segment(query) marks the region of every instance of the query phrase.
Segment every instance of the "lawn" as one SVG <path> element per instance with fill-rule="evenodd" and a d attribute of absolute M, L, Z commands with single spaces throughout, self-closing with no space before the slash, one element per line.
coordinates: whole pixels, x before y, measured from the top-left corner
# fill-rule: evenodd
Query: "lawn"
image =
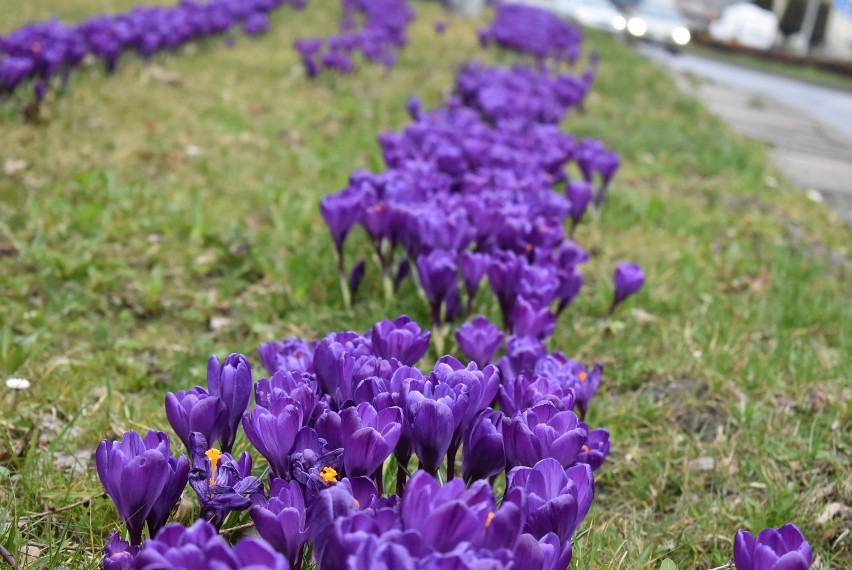
<path fill-rule="evenodd" d="M 239 36 L 232 50 L 220 39 L 205 41 L 146 65 L 130 57 L 113 77 L 93 68 L 76 73 L 66 94 L 48 96 L 38 125 L 22 118 L 20 97 L 0 102 L 0 355 L 0 377 L 21 376 L 33 382 L 30 391 L 0 390 L 0 543 L 36 568 L 97 568 L 105 535 L 120 522 L 111 502 L 100 497 L 54 514 L 50 512 L 101 493 L 91 454 L 99 441 L 131 429 L 166 428 L 163 393 L 204 383 L 208 355 L 245 352 L 261 373 L 255 350 L 260 341 L 367 327 L 377 320 L 406 312 L 425 326 L 429 313 L 409 283 L 391 303 L 383 301 L 377 271 L 370 271 L 354 310 L 346 311 L 340 299 L 332 245 L 318 211 L 319 199 L 343 186 L 351 170 L 382 166 L 376 134 L 406 124 L 405 100 L 414 93 L 433 106 L 450 90 L 455 69 L 469 58 L 508 63 L 512 57 L 478 48 L 474 23 L 451 19 L 445 36 L 436 36 L 432 24 L 448 17 L 434 4 L 418 5 L 419 18 L 393 72 L 368 67 L 351 77 L 304 78 L 291 44 L 295 38 L 330 32 L 339 12 L 316 0 L 302 13 L 283 8 L 273 16 L 271 32 L 257 40 Z M 593 253 L 580 300 L 562 315 L 550 347 L 607 367 L 589 422 L 612 431 L 613 453 L 598 475 L 596 503 L 575 542 L 575 568 L 655 568 L 667 557 L 683 568 L 709 568 L 729 561 L 734 531 L 796 522 L 814 547 L 820 569 L 852 567 L 852 381 L 852 285 L 850 275 L 852 233 L 834 214 L 778 178 L 760 145 L 736 136 L 631 49 L 603 35 L 589 35 L 588 45 L 601 53 L 601 68 L 584 113 L 571 115 L 564 127 L 576 135 L 602 138 L 624 158 L 611 195 L 599 218 L 578 228 L 577 240 Z M 602 320 L 611 294 L 612 267 L 623 258 L 643 264 L 647 287 L 610 321 Z M 20 12 L 14 0 L 0 0 L 1 34 L 31 18 L 49 18 L 56 10 L 50 0 L 30 0 Z M 133 1 L 68 0 L 59 15 L 70 19 Z M 480 310 L 494 315 L 496 304 L 480 298 Z"/>

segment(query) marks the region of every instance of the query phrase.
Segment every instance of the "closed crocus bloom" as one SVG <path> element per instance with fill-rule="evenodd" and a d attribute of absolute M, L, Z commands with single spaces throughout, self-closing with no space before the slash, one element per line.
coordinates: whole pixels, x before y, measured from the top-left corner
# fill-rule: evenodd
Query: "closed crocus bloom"
<path fill-rule="evenodd" d="M 243 417 L 243 427 L 249 441 L 267 460 L 273 473 L 277 476 L 284 477 L 287 472 L 287 459 L 293 447 L 298 431 L 302 425 L 303 411 L 295 402 L 282 399 L 277 401 L 271 410 L 257 405 L 251 412 Z"/>
<path fill-rule="evenodd" d="M 417 471 L 409 481 L 402 499 L 401 514 L 403 525 L 406 530 L 414 530 L 420 533 L 424 542 L 436 551 L 444 553 L 452 550 L 460 543 L 465 541 L 474 542 L 481 539 L 489 519 L 494 517 L 496 506 L 491 488 L 485 481 L 476 481 L 467 489 L 462 479 L 456 479 L 442 486 L 430 475 L 423 471 Z"/>
<path fill-rule="evenodd" d="M 478 291 L 481 282 L 487 271 L 490 264 L 490 255 L 482 253 L 475 253 L 465 250 L 460 257 L 460 265 L 463 281 L 467 290 L 469 298 L 475 297 Z"/>
<path fill-rule="evenodd" d="M 372 353 L 372 345 L 369 339 L 355 332 L 349 331 L 331 333 L 318 343 L 314 352 L 313 365 L 320 388 L 324 394 L 335 396 L 342 374 L 340 357 L 346 354 L 354 358 Z"/>
<path fill-rule="evenodd" d="M 551 402 L 545 402 L 527 410 L 518 413 L 504 423 L 504 437 L 507 460 L 511 466 L 533 466 L 544 458 L 555 458 L 563 468 L 574 462 L 588 436 L 586 429 L 581 425 L 576 415 L 571 411 L 559 411 Z"/>
<path fill-rule="evenodd" d="M 291 565 L 297 565 L 300 561 L 302 546 L 307 539 L 306 512 L 302 488 L 298 482 L 274 478 L 270 484 L 269 500 L 264 499 L 261 494 L 256 496 L 250 509 L 250 515 L 260 536 L 264 539 L 276 550 L 286 556 Z"/>
<path fill-rule="evenodd" d="M 430 331 L 422 331 L 418 324 L 404 314 L 394 320 L 384 320 L 373 326 L 371 339 L 374 354 L 384 359 L 396 358 L 404 365 L 409 366 L 415 364 L 428 350 L 431 335 Z"/>
<path fill-rule="evenodd" d="M 750 532 L 743 530 L 737 532 L 734 542 L 734 560 L 737 570 L 806 570 L 811 566 L 813 555 L 812 549 L 797 526 L 792 523 L 788 523 L 779 528 L 768 528 L 761 531 L 755 539 Z"/>
<path fill-rule="evenodd" d="M 417 268 L 421 286 L 432 308 L 433 323 L 440 323 L 440 307 L 448 298 L 451 292 L 457 290 L 457 274 L 458 268 L 455 252 L 443 250 L 436 250 L 427 255 L 422 255 L 417 258 Z"/>
<path fill-rule="evenodd" d="M 481 368 L 491 361 L 503 344 L 504 335 L 499 328 L 485 317 L 481 315 L 473 320 L 462 325 L 455 331 L 455 337 L 462 352 Z"/>
<path fill-rule="evenodd" d="M 210 395 L 219 397 L 224 403 L 227 409 L 228 415 L 227 423 L 223 426 L 219 440 L 223 452 L 230 452 L 234 442 L 241 419 L 248 407 L 251 397 L 253 381 L 250 364 L 245 356 L 238 354 L 230 354 L 221 365 L 215 354 L 208 360 L 207 382 Z"/>
<path fill-rule="evenodd" d="M 481 410 L 488 408 L 495 399 L 499 388 L 500 375 L 498 369 L 492 365 L 487 365 L 480 371 L 474 362 L 465 366 L 453 356 L 446 355 L 438 360 L 430 376 L 431 383 L 451 387 L 457 395 L 457 402 L 463 403 L 465 408 L 462 419 L 458 422 L 456 434 L 460 440 L 461 432 L 465 431 L 475 415 Z M 456 410 L 460 409 L 457 403 Z"/>
<path fill-rule="evenodd" d="M 216 441 L 220 436 L 228 421 L 228 410 L 224 402 L 218 397 L 209 395 L 202 387 L 197 387 L 191 390 L 166 393 L 165 406 L 167 419 L 175 432 L 189 451 L 189 435 L 193 432 L 201 432 L 208 441 Z"/>
<path fill-rule="evenodd" d="M 520 336 L 510 336 L 507 341 L 506 346 L 506 354 L 500 361 L 499 367 L 503 374 L 504 378 L 511 378 L 525 371 L 533 371 L 539 359 L 545 357 L 547 353 L 547 349 L 544 343 L 539 339 L 534 337 Z"/>
<path fill-rule="evenodd" d="M 248 570 L 290 570 L 291 566 L 286 559 L 284 555 L 275 551 L 267 541 L 254 538 L 246 538 L 237 542 L 233 547 L 232 551 L 237 563 L 236 568 Z"/>
<path fill-rule="evenodd" d="M 518 337 L 531 337 L 541 339 L 546 339 L 555 331 L 556 316 L 550 312 L 548 305 L 541 305 L 537 304 L 533 301 L 529 301 L 522 296 L 519 296 L 516 301 L 513 312 L 513 334 Z"/>
<path fill-rule="evenodd" d="M 316 343 L 300 338 L 288 338 L 281 341 L 273 341 L 261 344 L 258 350 L 259 356 L 263 365 L 271 375 L 280 370 L 313 373 L 313 356 Z"/>
<path fill-rule="evenodd" d="M 131 546 L 128 542 L 123 540 L 118 532 L 113 530 L 110 534 L 105 546 L 103 565 L 104 570 L 134 570 L 135 566 L 135 559 L 140 547 Z"/>
<path fill-rule="evenodd" d="M 507 476 L 507 499 L 526 511 L 525 531 L 540 539 L 553 531 L 562 544 L 569 542 L 574 533 L 586 515 L 592 503 L 594 481 L 591 468 L 587 465 L 581 464 L 570 468 L 566 471 L 555 459 L 548 458 L 539 462 L 533 467 L 518 467 L 511 470 Z"/>
<path fill-rule="evenodd" d="M 462 455 L 462 471 L 466 482 L 481 479 L 486 479 L 503 471 L 506 465 L 506 460 L 502 429 L 504 417 L 502 412 L 487 409 L 480 412 L 474 419 L 469 429 L 465 432 L 464 437 Z"/>
<path fill-rule="evenodd" d="M 188 481 L 190 467 L 188 457 L 181 454 L 178 458 L 168 456 L 169 481 L 156 501 L 146 519 L 150 537 L 154 535 L 165 525 L 180 499 Z"/>
<path fill-rule="evenodd" d="M 374 199 L 372 191 L 364 185 L 355 187 L 350 186 L 336 194 L 330 195 L 323 199 L 320 206 L 322 216 L 329 228 L 336 248 L 338 252 L 342 251 L 344 243 L 351 229 L 361 216 L 365 207 L 371 204 Z"/>
<path fill-rule="evenodd" d="M 126 432 L 120 441 L 103 440 L 96 450 L 96 462 L 99 477 L 108 495 L 113 499 L 122 520 L 127 527 L 131 545 L 136 546 L 141 544 L 143 527 L 147 518 L 171 482 L 170 477 L 173 473 L 169 462 L 170 454 L 168 436 L 164 433 L 150 430 L 144 439 L 136 432 Z"/>
<path fill-rule="evenodd" d="M 593 187 L 588 181 L 582 180 L 568 181 L 566 189 L 566 193 L 571 205 L 570 208 L 570 216 L 572 221 L 575 225 L 579 223 L 587 210 L 593 196 Z"/>
<path fill-rule="evenodd" d="M 532 534 L 522 534 L 513 553 L 513 559 L 518 568 L 523 568 L 529 570 L 563 570 L 569 567 L 573 554 L 570 541 L 561 541 L 555 533 L 551 532 L 538 539 Z"/>
<path fill-rule="evenodd" d="M 402 410 L 397 407 L 388 407 L 378 412 L 367 402 L 340 411 L 344 466 L 347 476 L 352 477 L 373 475 L 393 452 L 401 435 Z"/>
<path fill-rule="evenodd" d="M 550 402 L 560 411 L 571 410 L 575 404 L 575 394 L 573 388 L 553 377 L 524 372 L 513 378 L 505 379 L 501 385 L 498 394 L 498 400 L 501 410 L 509 417 L 543 402 Z"/>
<path fill-rule="evenodd" d="M 614 298 L 612 306 L 614 308 L 627 298 L 640 290 L 644 286 L 645 278 L 642 268 L 638 264 L 625 262 L 620 262 L 617 266 L 614 273 Z"/>
<path fill-rule="evenodd" d="M 453 409 L 454 397 L 450 396 L 442 398 L 430 398 L 416 390 L 407 394 L 405 400 L 405 417 L 408 433 L 411 439 L 414 451 L 419 459 L 423 469 L 430 473 L 436 474 L 451 444 L 455 428 Z"/>

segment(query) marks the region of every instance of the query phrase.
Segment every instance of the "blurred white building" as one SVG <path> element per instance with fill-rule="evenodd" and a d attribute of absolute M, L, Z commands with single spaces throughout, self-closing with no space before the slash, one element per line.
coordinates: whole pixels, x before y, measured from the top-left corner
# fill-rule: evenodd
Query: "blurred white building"
<path fill-rule="evenodd" d="M 779 18 L 774 12 L 763 9 L 751 3 L 740 2 L 723 8 L 718 19 L 710 23 L 708 30 L 711 38 L 718 41 L 732 43 L 758 49 L 769 49 L 774 46 L 778 35 Z"/>

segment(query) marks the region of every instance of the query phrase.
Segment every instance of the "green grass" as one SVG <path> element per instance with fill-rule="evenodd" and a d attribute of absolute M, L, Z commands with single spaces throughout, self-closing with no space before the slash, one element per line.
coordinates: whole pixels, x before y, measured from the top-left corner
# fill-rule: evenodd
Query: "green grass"
<path fill-rule="evenodd" d="M 690 53 L 766 72 L 785 76 L 828 87 L 852 92 L 852 77 L 839 73 L 834 73 L 806 63 L 799 63 L 787 62 L 765 58 L 755 55 L 723 50 L 710 46 L 693 43 L 686 49 Z"/>
<path fill-rule="evenodd" d="M 0 161 L 24 160 L 25 169 L 0 176 L 0 357 L 0 376 L 24 376 L 34 385 L 25 393 L 0 390 L 0 540 L 13 554 L 30 544 L 33 568 L 96 568 L 105 535 L 120 523 L 112 505 L 102 498 L 57 514 L 36 515 L 102 492 L 89 454 L 100 440 L 130 429 L 167 428 L 162 406 L 164 392 L 203 383 L 207 356 L 237 351 L 254 356 L 257 343 L 274 338 L 366 327 L 376 320 L 406 312 L 425 324 L 428 315 L 409 283 L 392 303 L 383 302 L 377 273 L 372 266 L 354 312 L 341 308 L 331 243 L 318 213 L 319 198 L 342 187 L 350 170 L 380 167 L 376 134 L 406 124 L 404 101 L 414 92 L 432 106 L 449 90 L 456 67 L 470 57 L 507 62 L 512 58 L 478 50 L 472 23 L 452 20 L 446 37 L 435 37 L 431 23 L 445 16 L 434 6 L 423 6 L 395 71 L 365 68 L 356 76 L 305 81 L 290 45 L 294 38 L 331 31 L 338 14 L 315 2 L 304 14 L 283 9 L 274 16 L 271 34 L 256 40 L 240 37 L 233 51 L 215 39 L 155 62 L 181 79 L 173 85 L 132 57 L 111 78 L 92 68 L 74 75 L 69 93 L 46 100 L 42 124 L 27 124 L 13 101 L 0 104 Z M 551 347 L 607 367 L 589 422 L 612 430 L 613 454 L 599 474 L 596 503 L 574 548 L 576 568 L 652 568 L 669 556 L 683 568 L 708 568 L 728 561 L 734 531 L 796 521 L 812 544 L 823 569 L 852 566 L 849 511 L 817 524 L 828 504 L 852 502 L 852 361 L 849 252 L 852 234 L 833 214 L 784 183 L 768 187 L 766 176 L 778 177 L 759 146 L 734 135 L 694 100 L 677 92 L 668 75 L 607 36 L 592 35 L 588 42 L 602 54 L 602 66 L 585 114 L 571 116 L 564 125 L 575 135 L 601 137 L 625 158 L 611 197 L 599 219 L 581 226 L 577 239 L 594 254 L 580 301 L 562 316 Z M 647 286 L 608 327 L 601 319 L 611 293 L 611 271 L 619 259 L 635 260 L 646 268 Z M 70 17 L 91 13 L 103 3 L 77 0 L 62 4 Z M 25 19 L 53 14 L 53 1 L 30 0 Z M 79 452 L 89 462 L 75 472 L 61 466 Z M 690 468 L 701 456 L 715 459 L 712 471 Z M 355 240 L 349 257 L 367 251 L 365 240 Z M 0 14 L 14 14 L 9 0 L 0 0 Z M 482 298 L 479 309 L 494 314 L 495 304 Z M 187 156 L 189 144 L 202 149 L 200 156 Z M 3 33 L 19 22 L 3 19 Z"/>

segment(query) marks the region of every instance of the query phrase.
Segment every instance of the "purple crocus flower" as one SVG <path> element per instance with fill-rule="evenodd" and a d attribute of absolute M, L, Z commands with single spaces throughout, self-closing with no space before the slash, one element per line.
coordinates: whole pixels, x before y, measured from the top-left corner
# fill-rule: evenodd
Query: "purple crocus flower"
<path fill-rule="evenodd" d="M 197 520 L 189 529 L 178 523 L 169 524 L 154 538 L 146 542 L 136 560 L 136 570 L 189 570 L 212 569 L 234 570 L 246 568 L 278 570 L 289 570 L 289 565 L 283 555 L 275 552 L 267 542 L 252 538 L 242 539 L 232 549 L 223 537 L 219 536 L 213 525 L 203 520 Z"/>
<path fill-rule="evenodd" d="M 337 484 L 317 494 L 309 512 L 308 527 L 313 548 L 313 553 L 319 568 L 345 568 L 347 557 L 354 552 L 360 544 L 352 545 L 355 540 L 359 542 L 365 538 L 363 534 L 352 532 L 341 532 L 341 526 L 359 514 L 360 511 L 374 506 L 378 492 L 372 481 L 365 477 L 343 479 Z"/>
<path fill-rule="evenodd" d="M 201 508 L 201 518 L 209 521 L 218 529 L 230 511 L 245 510 L 252 504 L 249 496 L 262 490 L 262 481 L 251 475 L 252 461 L 251 456 L 245 451 L 236 462 L 229 453 L 223 453 L 214 448 L 207 449 L 208 443 L 201 434 L 192 434 L 191 441 L 193 448 L 193 467 L 189 475 L 190 486 L 196 491 Z"/>
<path fill-rule="evenodd" d="M 452 293 L 457 291 L 457 273 L 458 269 L 456 253 L 445 250 L 435 250 L 427 255 L 422 255 L 417 258 L 417 268 L 421 286 L 429 302 L 432 312 L 432 319 L 433 325 L 438 325 L 442 322 L 441 309 L 449 298 Z"/>
<path fill-rule="evenodd" d="M 139 551 L 139 546 L 131 546 L 128 542 L 123 540 L 117 530 L 111 531 L 105 546 L 103 564 L 104 570 L 135 570 L 135 559 Z"/>
<path fill-rule="evenodd" d="M 305 339 L 297 338 L 288 338 L 281 341 L 272 341 L 261 344 L 258 350 L 260 360 L 269 373 L 273 374 L 280 370 L 287 371 L 313 372 L 313 356 L 316 343 Z"/>
<path fill-rule="evenodd" d="M 570 541 L 561 541 L 555 533 L 551 532 L 546 534 L 539 540 L 533 535 L 528 533 L 522 534 L 513 553 L 513 559 L 517 567 L 539 570 L 563 570 L 569 567 L 573 553 Z"/>
<path fill-rule="evenodd" d="M 555 328 L 556 320 L 556 316 L 550 312 L 548 305 L 539 305 L 532 301 L 529 301 L 520 295 L 515 302 L 513 313 L 513 334 L 517 337 L 531 337 L 541 339 L 545 339 L 552 335 Z"/>
<path fill-rule="evenodd" d="M 594 493 L 594 481 L 591 468 L 584 463 L 565 470 L 554 458 L 545 458 L 533 467 L 517 467 L 511 470 L 507 476 L 507 500 L 514 503 L 526 511 L 525 531 L 540 539 L 551 532 L 555 532 L 561 544 L 569 541 L 590 508 Z"/>
<path fill-rule="evenodd" d="M 302 547 L 307 539 L 306 511 L 302 487 L 298 482 L 274 478 L 270 484 L 269 500 L 265 500 L 261 493 L 253 497 L 253 503 L 250 509 L 250 514 L 259 534 L 276 550 L 286 556 L 291 566 L 300 567 Z"/>
<path fill-rule="evenodd" d="M 228 421 L 228 410 L 224 402 L 218 397 L 209 395 L 202 387 L 196 387 L 191 390 L 174 393 L 168 392 L 165 398 L 165 405 L 166 415 L 170 425 L 189 451 L 190 447 L 189 437 L 192 432 L 201 432 L 207 441 L 216 441 L 220 436 Z"/>
<path fill-rule="evenodd" d="M 156 507 L 159 513 L 171 511 L 175 503 L 167 505 L 161 499 L 164 493 L 169 497 L 181 496 L 179 492 L 175 493 L 173 487 L 178 487 L 182 490 L 186 483 L 186 477 L 181 478 L 182 469 L 176 462 L 172 465 L 168 437 L 165 433 L 150 430 L 144 439 L 136 432 L 126 432 L 120 441 L 103 440 L 96 450 L 96 462 L 99 477 L 108 495 L 112 498 L 129 533 L 131 545 L 138 546 L 142 541 L 142 530 L 147 518 Z M 154 524 L 160 523 L 158 515 Z"/>
<path fill-rule="evenodd" d="M 404 388 L 404 412 L 408 433 L 411 439 L 414 451 L 419 459 L 422 468 L 432 474 L 436 473 L 451 445 L 456 427 L 460 424 L 467 403 L 457 402 L 457 394 L 448 385 L 434 385 L 425 381 L 413 386 L 407 384 Z M 463 406 L 461 413 L 456 413 L 456 409 Z"/>
<path fill-rule="evenodd" d="M 402 432 L 402 411 L 397 407 L 389 407 L 377 412 L 369 403 L 364 402 L 355 407 L 346 408 L 340 412 L 343 454 L 344 465 L 347 476 L 351 477 L 364 476 L 372 476 L 394 450 Z"/>
<path fill-rule="evenodd" d="M 503 471 L 506 466 L 506 458 L 504 446 L 503 431 L 504 416 L 502 412 L 487 409 L 481 411 L 474 419 L 469 429 L 465 432 L 462 453 L 462 471 L 466 482 L 482 479 L 486 479 Z"/>
<path fill-rule="evenodd" d="M 602 465 L 610 450 L 610 435 L 607 429 L 597 429 L 589 431 L 587 427 L 588 435 L 586 441 L 576 459 L 576 463 L 585 463 L 589 465 L 593 471 L 598 469 Z"/>
<path fill-rule="evenodd" d="M 588 436 L 588 432 L 580 423 L 576 415 L 571 411 L 559 411 L 551 402 L 544 402 L 513 416 L 505 422 L 503 430 L 507 460 L 511 466 L 532 466 L 546 458 L 555 458 L 564 469 L 575 461 Z"/>
<path fill-rule="evenodd" d="M 487 272 L 490 264 L 490 255 L 481 253 L 475 253 L 465 250 L 460 257 L 460 265 L 462 277 L 468 294 L 468 305 L 470 306 L 478 291 L 480 283 Z"/>
<path fill-rule="evenodd" d="M 246 34 L 252 36 L 261 35 L 267 31 L 269 27 L 269 19 L 264 13 L 255 12 L 248 17 L 243 23 L 243 29 Z"/>
<path fill-rule="evenodd" d="M 642 268 L 638 264 L 625 262 L 620 262 L 616 267 L 614 274 L 614 283 L 615 289 L 613 302 L 610 309 L 610 313 L 622 302 L 630 296 L 639 291 L 644 286 L 645 278 Z"/>
<path fill-rule="evenodd" d="M 576 398 L 573 387 L 551 376 L 534 374 L 530 372 L 523 372 L 517 376 L 504 378 L 499 389 L 498 400 L 501 410 L 510 417 L 540 403 L 547 402 L 552 403 L 559 411 L 570 410 L 574 407 Z"/>
<path fill-rule="evenodd" d="M 351 229 L 361 216 L 364 208 L 370 204 L 373 196 L 369 188 L 362 186 L 354 187 L 350 186 L 336 194 L 330 195 L 323 199 L 320 206 L 322 216 L 329 228 L 338 255 L 342 255 L 344 243 Z"/>
<path fill-rule="evenodd" d="M 169 481 L 160 496 L 155 502 L 146 519 L 149 535 L 154 536 L 165 525 L 179 501 L 186 486 L 190 470 L 189 460 L 184 454 L 176 458 L 169 455 L 168 459 Z"/>
<path fill-rule="evenodd" d="M 413 530 L 419 532 L 423 542 L 439 553 L 447 553 L 463 541 L 475 542 L 481 540 L 489 518 L 493 518 L 497 509 L 491 488 L 486 481 L 476 481 L 467 489 L 462 479 L 455 479 L 442 486 L 430 475 L 423 471 L 418 471 L 410 478 L 402 499 L 401 512 L 403 527 L 407 530 Z"/>
<path fill-rule="evenodd" d="M 314 352 L 313 366 L 322 392 L 331 396 L 336 395 L 338 385 L 344 375 L 343 367 L 346 359 L 341 357 L 348 355 L 352 359 L 372 353 L 371 340 L 353 331 L 331 333 L 318 343 Z"/>
<path fill-rule="evenodd" d="M 462 325 L 455 331 L 455 337 L 462 352 L 481 368 L 490 362 L 503 344 L 504 336 L 499 327 L 491 322 L 485 317 L 480 315 L 473 320 Z"/>
<path fill-rule="evenodd" d="M 507 251 L 499 251 L 491 256 L 491 263 L 487 272 L 492 289 L 497 297 L 503 316 L 505 329 L 510 331 L 514 306 L 517 296 L 518 278 L 523 266 L 523 260 L 514 253 Z"/>
<path fill-rule="evenodd" d="M 219 397 L 224 403 L 227 409 L 227 422 L 222 428 L 219 440 L 222 451 L 229 453 L 232 448 L 241 419 L 250 402 L 253 382 L 251 368 L 247 358 L 240 354 L 230 354 L 222 364 L 215 355 L 208 360 L 207 380 L 209 395 Z"/>
<path fill-rule="evenodd" d="M 768 528 L 761 531 L 756 538 L 747 530 L 738 530 L 734 542 L 734 561 L 737 570 L 807 570 L 811 565 L 813 557 L 813 551 L 798 527 L 790 522 L 779 528 Z"/>
<path fill-rule="evenodd" d="M 593 196 L 593 189 L 591 184 L 585 180 L 569 181 L 566 188 L 566 194 L 571 204 L 570 211 L 570 217 L 572 221 L 572 231 L 579 223 L 584 215 Z"/>
<path fill-rule="evenodd" d="M 403 365 L 410 366 L 415 364 L 428 350 L 431 333 L 420 329 L 419 325 L 407 316 L 403 315 L 393 321 L 384 320 L 374 325 L 371 336 L 373 351 L 375 355 L 387 360 L 394 358 L 400 361 Z"/>
<path fill-rule="evenodd" d="M 536 363 L 547 354 L 547 349 L 545 345 L 541 340 L 534 337 L 526 337 L 510 336 L 507 341 L 506 346 L 506 354 L 500 361 L 499 367 L 505 379 L 510 379 L 525 371 L 530 371 L 534 370 Z"/>
<path fill-rule="evenodd" d="M 294 445 L 298 433 L 303 421 L 303 409 L 294 401 L 287 398 L 281 398 L 275 400 L 271 409 L 258 405 L 252 411 L 244 416 L 242 421 L 244 430 L 249 441 L 267 460 L 273 473 L 279 477 L 284 477 L 288 470 L 288 457 Z"/>

